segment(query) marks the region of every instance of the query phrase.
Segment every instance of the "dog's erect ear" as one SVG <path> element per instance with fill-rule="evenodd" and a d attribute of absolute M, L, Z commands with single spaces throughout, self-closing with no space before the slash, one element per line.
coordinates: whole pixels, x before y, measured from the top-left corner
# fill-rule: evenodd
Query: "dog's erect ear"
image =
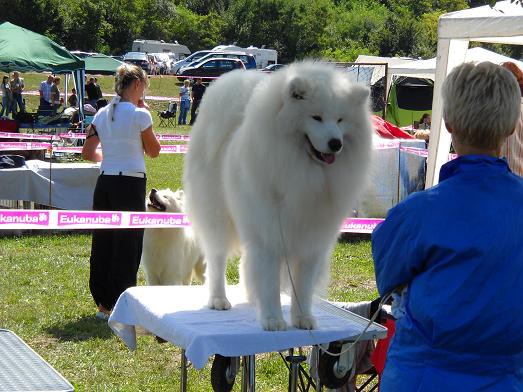
<path fill-rule="evenodd" d="M 370 90 L 366 87 L 358 84 L 356 84 L 352 86 L 349 94 L 353 100 L 352 102 L 353 102 L 359 105 L 362 105 L 366 103 L 370 94 Z"/>
<path fill-rule="evenodd" d="M 288 83 L 287 90 L 290 97 L 297 100 L 301 100 L 305 99 L 309 94 L 310 90 L 310 86 L 308 80 L 304 78 L 298 76 L 294 76 Z"/>
<path fill-rule="evenodd" d="M 184 199 L 184 191 L 182 189 L 178 189 L 174 194 L 175 199 L 179 201 L 183 201 Z"/>

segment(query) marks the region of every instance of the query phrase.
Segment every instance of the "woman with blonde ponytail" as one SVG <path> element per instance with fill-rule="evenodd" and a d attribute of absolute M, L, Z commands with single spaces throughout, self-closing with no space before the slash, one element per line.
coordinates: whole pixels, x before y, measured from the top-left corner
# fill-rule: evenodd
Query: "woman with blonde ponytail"
<path fill-rule="evenodd" d="M 143 98 L 148 82 L 147 75 L 139 66 L 124 64 L 118 68 L 115 79 L 115 88 L 116 96 L 111 102 L 96 113 L 92 123 L 86 130 L 86 140 L 82 152 L 82 158 L 101 163 L 101 172 L 95 188 L 93 200 L 93 210 L 104 211 L 145 211 L 146 173 L 144 154 L 152 158 L 158 157 L 160 150 L 160 145 L 153 132 L 151 115 Z M 127 288 L 136 285 L 137 274 L 142 250 L 143 229 L 93 230 L 90 264 L 90 290 L 98 309 L 97 318 L 107 319 L 119 296 Z M 102 150 L 96 149 L 101 144 Z"/>

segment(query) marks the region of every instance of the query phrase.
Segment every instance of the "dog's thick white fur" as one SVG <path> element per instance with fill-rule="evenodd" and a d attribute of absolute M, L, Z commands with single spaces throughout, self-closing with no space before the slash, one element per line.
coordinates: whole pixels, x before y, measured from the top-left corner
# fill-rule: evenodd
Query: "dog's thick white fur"
<path fill-rule="evenodd" d="M 316 328 L 311 308 L 314 289 L 322 278 L 328 278 L 329 260 L 343 220 L 349 216 L 368 176 L 372 136 L 367 88 L 350 83 L 346 75 L 325 64 L 303 62 L 293 64 L 283 70 L 267 75 L 254 71 L 234 71 L 223 76 L 208 88 L 202 102 L 197 120 L 192 130 L 184 171 L 184 187 L 186 194 L 186 210 L 206 259 L 210 294 L 209 307 L 217 309 L 231 308 L 225 292 L 226 259 L 234 251 L 242 252 L 240 278 L 250 301 L 257 303 L 258 316 L 265 330 L 283 330 L 287 327 L 282 314 L 279 289 L 289 289 L 292 297 L 291 314 L 293 326 L 304 329 Z"/>
<path fill-rule="evenodd" d="M 189 285 L 193 277 L 204 283 L 205 266 L 202 253 L 194 240 L 192 228 L 147 228 L 144 232 L 143 246 L 141 262 L 144 269 L 148 285 Z M 182 189 L 173 192 L 169 189 L 161 190 L 151 189 L 146 205 L 147 211 L 152 212 L 158 211 L 180 213 L 184 212 L 184 193 Z"/>

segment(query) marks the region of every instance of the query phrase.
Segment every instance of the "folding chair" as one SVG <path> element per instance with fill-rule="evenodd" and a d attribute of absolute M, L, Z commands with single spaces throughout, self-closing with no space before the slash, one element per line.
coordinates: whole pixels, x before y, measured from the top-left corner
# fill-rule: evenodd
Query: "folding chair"
<path fill-rule="evenodd" d="M 175 127 L 176 125 L 176 121 L 177 103 L 172 101 L 169 104 L 168 109 L 164 111 L 158 112 L 158 116 L 160 117 L 160 122 L 159 126 L 171 126 Z"/>

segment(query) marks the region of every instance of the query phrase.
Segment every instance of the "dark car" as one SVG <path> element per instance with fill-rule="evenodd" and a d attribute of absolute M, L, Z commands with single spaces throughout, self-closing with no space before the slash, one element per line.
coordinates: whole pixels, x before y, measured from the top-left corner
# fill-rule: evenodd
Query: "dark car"
<path fill-rule="evenodd" d="M 124 59 L 123 60 L 124 62 L 134 64 L 140 66 L 145 72 L 150 73 L 151 69 L 149 59 L 147 54 L 142 52 L 129 52 L 124 55 Z"/>
<path fill-rule="evenodd" d="M 202 77 L 204 82 L 209 82 L 213 79 L 227 72 L 237 69 L 246 69 L 244 64 L 241 60 L 232 58 L 212 58 L 197 64 L 193 67 L 185 67 L 178 75 L 178 80 L 182 81 L 186 79 L 193 79 L 197 77 Z"/>
<path fill-rule="evenodd" d="M 279 69 L 286 67 L 286 65 L 284 64 L 271 64 L 260 70 L 263 72 L 269 72 L 267 73 L 273 72 Z"/>
<path fill-rule="evenodd" d="M 227 52 L 217 51 L 213 51 L 196 60 L 185 66 L 186 67 L 188 66 L 193 67 L 202 62 L 211 58 L 236 58 L 242 60 L 244 64 L 246 69 L 256 69 L 256 60 L 254 56 L 250 54 L 243 52 L 235 52 L 231 51 Z M 183 67 L 179 69 L 180 73 L 184 67 Z"/>

